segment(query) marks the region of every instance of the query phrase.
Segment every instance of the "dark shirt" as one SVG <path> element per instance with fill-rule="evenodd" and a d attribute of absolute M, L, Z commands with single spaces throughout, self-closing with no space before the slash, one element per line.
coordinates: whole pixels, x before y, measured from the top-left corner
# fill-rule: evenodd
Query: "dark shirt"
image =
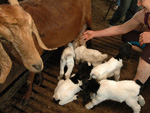
<path fill-rule="evenodd" d="M 144 22 L 147 26 L 150 31 L 150 27 L 148 23 L 148 19 L 150 12 L 147 12 L 145 15 Z"/>

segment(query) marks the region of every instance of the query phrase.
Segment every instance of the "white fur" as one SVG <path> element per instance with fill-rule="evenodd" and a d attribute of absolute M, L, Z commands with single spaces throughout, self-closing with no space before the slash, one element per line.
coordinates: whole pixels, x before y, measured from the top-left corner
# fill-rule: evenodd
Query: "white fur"
<path fill-rule="evenodd" d="M 140 86 L 133 81 L 131 80 L 118 81 L 118 82 L 111 80 L 102 80 L 98 83 L 100 83 L 100 87 L 97 92 L 96 96 L 92 99 L 93 100 L 84 106 L 88 109 L 94 108 L 92 107 L 106 100 L 112 100 L 116 101 L 121 102 L 125 101 L 127 105 L 131 107 L 133 109 L 134 113 L 140 113 L 141 107 L 142 106 L 144 106 L 145 102 L 144 98 L 140 95 L 138 96 L 140 90 Z M 139 101 L 139 105 L 138 103 Z"/>
<path fill-rule="evenodd" d="M 80 80 L 78 84 L 75 84 L 69 79 L 66 80 L 60 80 L 58 83 L 57 87 L 55 89 L 53 97 L 56 101 L 59 100 L 60 100 L 59 103 L 59 105 L 64 105 L 70 102 L 72 102 L 72 101 L 77 99 L 77 95 L 74 94 L 78 93 L 81 89 L 79 86 L 81 85 L 81 81 Z"/>
<path fill-rule="evenodd" d="M 64 70 L 65 66 L 67 66 L 67 70 L 65 74 L 65 78 L 68 79 L 69 79 L 74 66 L 74 62 L 75 54 L 72 43 L 69 43 L 67 48 L 65 48 L 62 54 L 60 62 L 60 75 L 58 76 L 58 80 L 62 79 L 62 78 L 64 74 Z"/>
<path fill-rule="evenodd" d="M 93 68 L 90 74 L 90 76 L 98 81 L 103 80 L 101 79 L 106 79 L 110 77 L 114 76 L 116 81 L 118 81 L 120 77 L 120 72 L 122 65 L 123 67 L 122 59 L 119 59 L 119 61 L 116 59 L 112 57 L 109 61 L 99 65 Z"/>
<path fill-rule="evenodd" d="M 94 49 L 90 49 L 86 48 L 83 44 L 83 46 L 80 46 L 75 49 L 75 53 L 76 57 L 75 56 L 76 62 L 76 64 L 79 64 L 80 60 L 82 62 L 86 61 L 94 66 L 98 66 L 97 65 L 102 63 L 103 60 L 107 58 L 108 55 L 107 54 L 103 54 L 99 51 Z"/>

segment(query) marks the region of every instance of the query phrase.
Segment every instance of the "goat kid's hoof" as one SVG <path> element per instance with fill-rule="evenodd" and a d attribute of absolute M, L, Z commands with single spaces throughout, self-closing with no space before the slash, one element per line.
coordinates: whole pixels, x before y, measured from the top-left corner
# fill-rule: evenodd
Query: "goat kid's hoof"
<path fill-rule="evenodd" d="M 62 102 L 60 102 L 62 101 L 59 101 L 59 105 L 64 106 L 66 104 Z"/>
<path fill-rule="evenodd" d="M 60 80 L 63 78 L 59 76 L 58 75 L 57 79 Z"/>
<path fill-rule="evenodd" d="M 93 107 L 89 105 L 91 104 L 86 104 L 85 107 L 87 109 L 91 109 Z"/>
<path fill-rule="evenodd" d="M 73 100 L 77 100 L 78 99 L 78 95 L 75 95 L 73 99 Z"/>
<path fill-rule="evenodd" d="M 65 74 L 61 74 L 56 78 L 59 80 L 63 79 L 63 75 Z"/>

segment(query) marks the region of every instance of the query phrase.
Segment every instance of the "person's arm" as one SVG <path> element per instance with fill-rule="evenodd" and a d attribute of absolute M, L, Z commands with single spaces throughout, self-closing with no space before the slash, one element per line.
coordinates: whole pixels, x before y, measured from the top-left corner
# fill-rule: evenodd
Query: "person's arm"
<path fill-rule="evenodd" d="M 94 37 L 103 37 L 112 36 L 124 34 L 135 29 L 142 23 L 143 23 L 144 17 L 143 11 L 138 11 L 140 12 L 136 13 L 134 17 L 125 23 L 121 25 L 115 26 L 110 27 L 102 30 L 95 31 L 89 30 L 83 33 L 84 37 L 84 38 L 86 41 L 93 38 Z"/>
<path fill-rule="evenodd" d="M 144 32 L 140 34 L 139 41 L 139 42 L 142 47 L 143 44 L 150 43 L 150 32 Z"/>

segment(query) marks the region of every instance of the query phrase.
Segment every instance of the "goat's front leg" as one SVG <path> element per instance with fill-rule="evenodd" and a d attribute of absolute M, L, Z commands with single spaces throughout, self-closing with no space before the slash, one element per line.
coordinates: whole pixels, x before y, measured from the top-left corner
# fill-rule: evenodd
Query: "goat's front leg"
<path fill-rule="evenodd" d="M 92 99 L 92 101 L 85 105 L 86 109 L 90 109 L 94 107 L 96 105 L 100 103 L 105 100 L 104 98 L 96 96 L 96 97 Z"/>
<path fill-rule="evenodd" d="M 130 98 L 125 101 L 127 105 L 131 107 L 134 112 L 135 113 L 140 113 L 141 107 L 137 102 L 138 99 L 136 98 Z"/>
<path fill-rule="evenodd" d="M 68 64 L 67 67 L 67 72 L 65 74 L 65 79 L 69 79 L 72 72 L 74 66 L 74 62 L 71 63 L 73 64 Z"/>
<path fill-rule="evenodd" d="M 60 62 L 60 75 L 56 78 L 59 80 L 61 80 L 64 74 L 65 62 L 65 61 L 61 59 Z"/>
<path fill-rule="evenodd" d="M 27 104 L 31 96 L 32 90 L 32 86 L 35 74 L 34 72 L 29 72 L 29 74 L 27 78 L 27 89 L 24 96 L 23 96 L 22 100 L 22 104 L 25 105 Z"/>
<path fill-rule="evenodd" d="M 120 68 L 116 70 L 114 74 L 115 81 L 119 81 L 120 77 L 120 71 L 121 69 Z"/>
<path fill-rule="evenodd" d="M 42 84 L 43 80 L 43 73 L 41 71 L 40 73 L 36 73 L 35 80 L 34 80 L 36 84 L 40 86 Z"/>

